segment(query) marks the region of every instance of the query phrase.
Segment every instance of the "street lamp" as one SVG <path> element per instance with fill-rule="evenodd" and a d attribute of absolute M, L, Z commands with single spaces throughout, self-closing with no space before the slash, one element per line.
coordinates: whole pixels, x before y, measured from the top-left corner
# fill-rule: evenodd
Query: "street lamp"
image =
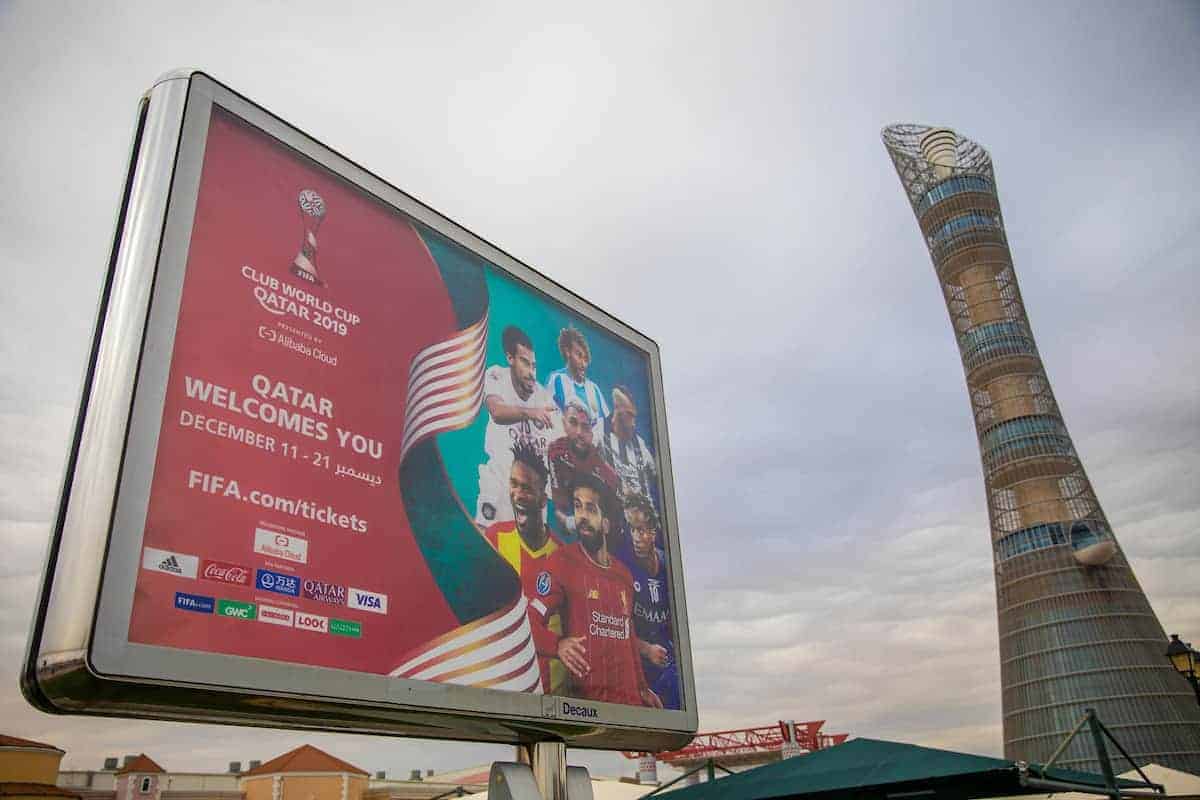
<path fill-rule="evenodd" d="M 1190 644 L 1182 642 L 1177 634 L 1171 634 L 1169 644 L 1165 654 L 1170 660 L 1175 669 L 1188 680 L 1196 694 L 1198 703 L 1200 703 L 1200 677 L 1197 673 L 1198 666 L 1200 666 L 1200 653 L 1193 649 Z"/>

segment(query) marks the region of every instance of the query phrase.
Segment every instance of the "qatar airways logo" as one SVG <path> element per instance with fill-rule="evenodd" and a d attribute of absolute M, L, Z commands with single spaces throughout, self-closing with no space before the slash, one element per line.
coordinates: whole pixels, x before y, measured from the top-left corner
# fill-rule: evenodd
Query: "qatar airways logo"
<path fill-rule="evenodd" d="M 250 575 L 249 570 L 244 566 L 212 560 L 204 560 L 201 569 L 201 577 L 205 580 L 243 586 L 249 585 Z"/>
<path fill-rule="evenodd" d="M 305 539 L 261 528 L 255 528 L 255 537 L 254 552 L 280 559 L 303 564 L 307 563 L 308 553 L 308 543 Z"/>
<path fill-rule="evenodd" d="M 303 594 L 306 598 L 333 605 L 345 605 L 347 600 L 346 587 L 336 584 L 323 581 L 305 579 L 302 586 Z"/>

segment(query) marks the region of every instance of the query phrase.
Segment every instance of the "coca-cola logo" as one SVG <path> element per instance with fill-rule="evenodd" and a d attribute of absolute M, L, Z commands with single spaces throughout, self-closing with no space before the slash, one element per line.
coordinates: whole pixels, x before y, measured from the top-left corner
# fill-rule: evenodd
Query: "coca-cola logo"
<path fill-rule="evenodd" d="M 202 564 L 201 577 L 206 580 L 244 586 L 249 584 L 249 569 L 240 565 L 225 562 L 206 560 Z"/>

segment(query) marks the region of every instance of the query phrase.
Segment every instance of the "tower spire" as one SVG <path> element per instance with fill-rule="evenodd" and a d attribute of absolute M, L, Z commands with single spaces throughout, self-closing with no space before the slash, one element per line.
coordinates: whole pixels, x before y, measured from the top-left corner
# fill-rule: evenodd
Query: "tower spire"
<path fill-rule="evenodd" d="M 959 347 L 981 455 L 991 529 L 999 622 L 1004 744 L 1007 758 L 1036 762 L 1046 760 L 1087 709 L 1092 707 L 1138 763 L 1152 762 L 1200 774 L 1200 709 L 1189 686 L 1164 657 L 1167 638 L 1109 526 L 1063 421 L 1032 334 L 1008 248 L 991 159 L 985 148 L 947 128 L 892 124 L 881 134 L 925 239 Z M 1077 738 L 1057 761 L 1062 766 L 1095 772 L 1101 766 L 1082 738 Z"/>

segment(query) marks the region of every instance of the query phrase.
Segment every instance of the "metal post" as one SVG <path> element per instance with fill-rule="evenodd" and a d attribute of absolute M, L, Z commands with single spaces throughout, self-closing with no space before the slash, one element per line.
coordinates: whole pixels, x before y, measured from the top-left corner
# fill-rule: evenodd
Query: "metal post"
<path fill-rule="evenodd" d="M 1200 704 L 1200 677 L 1197 673 L 1197 652 L 1188 644 L 1189 654 L 1189 671 L 1185 676 L 1191 685 L 1197 698 L 1197 703 Z"/>
<path fill-rule="evenodd" d="M 638 761 L 637 778 L 639 784 L 644 785 L 653 785 L 657 786 L 659 782 L 657 772 L 657 760 L 654 754 L 644 752 L 640 754 Z"/>
<path fill-rule="evenodd" d="M 706 761 L 706 782 L 712 783 L 711 782 L 715 781 L 715 760 L 711 758 Z"/>
<path fill-rule="evenodd" d="M 1071 732 L 1059 745 L 1051 756 L 1042 766 L 1040 771 L 1043 778 L 1046 777 L 1047 771 L 1054 765 L 1058 758 L 1062 753 L 1070 744 L 1088 721 L 1089 717 L 1086 713 Z"/>
<path fill-rule="evenodd" d="M 566 800 L 566 745 L 559 741 L 536 742 L 526 747 L 529 762 L 536 783 L 544 800 Z"/>
<path fill-rule="evenodd" d="M 693 768 L 642 796 L 642 800 L 654 796 L 660 796 L 673 786 L 681 783 L 685 786 L 691 786 L 698 785 L 701 771 L 707 771 L 710 781 L 715 779 L 715 770 L 719 769 L 730 776 L 736 773 L 713 760 L 715 759 L 710 759 L 706 762 Z"/>
<path fill-rule="evenodd" d="M 1086 709 L 1086 716 L 1101 766 L 1106 785 L 1113 800 L 1121 800 L 1121 796 L 1113 770 L 1099 722 L 1093 709 Z"/>

